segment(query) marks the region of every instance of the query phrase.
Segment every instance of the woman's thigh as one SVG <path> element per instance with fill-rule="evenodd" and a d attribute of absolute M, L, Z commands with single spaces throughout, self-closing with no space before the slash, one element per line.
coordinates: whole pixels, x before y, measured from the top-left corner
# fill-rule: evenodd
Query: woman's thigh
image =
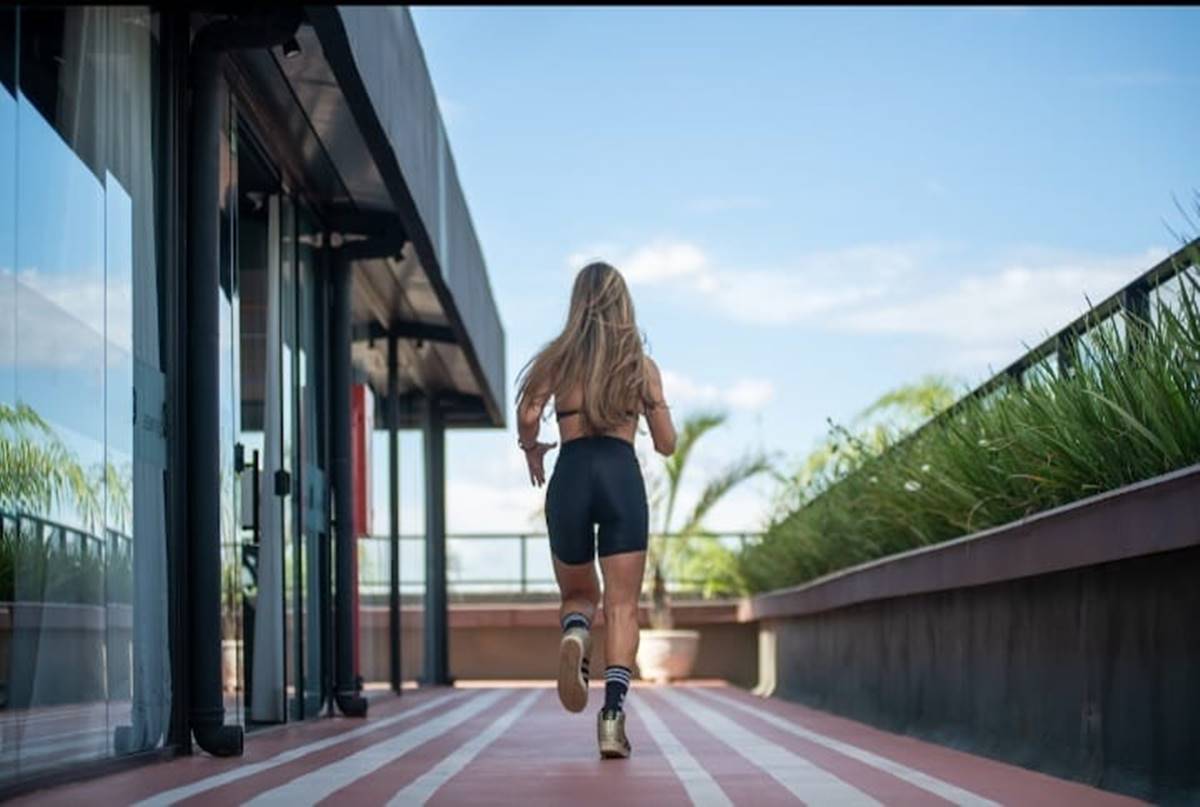
<path fill-rule="evenodd" d="M 604 599 L 606 603 L 619 604 L 636 603 L 640 597 L 645 567 L 646 551 L 635 552 L 623 552 L 600 557 L 600 563 L 604 581 Z"/>

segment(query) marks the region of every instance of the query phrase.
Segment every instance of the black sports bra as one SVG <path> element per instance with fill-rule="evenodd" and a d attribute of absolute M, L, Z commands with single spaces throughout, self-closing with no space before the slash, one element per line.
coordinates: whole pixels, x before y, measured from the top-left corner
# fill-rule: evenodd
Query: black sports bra
<path fill-rule="evenodd" d="M 580 414 L 581 409 L 561 410 L 556 410 L 556 420 L 561 421 L 563 418 Z M 651 402 L 644 408 L 644 412 L 664 406 L 666 402 L 661 402 L 657 403 Z M 634 411 L 626 411 L 631 418 L 636 418 L 640 412 Z"/>
<path fill-rule="evenodd" d="M 561 420 L 566 417 L 580 414 L 581 410 L 577 409 L 569 410 L 562 411 L 556 410 L 556 419 Z M 626 412 L 631 417 L 636 417 L 638 413 L 636 412 Z"/>

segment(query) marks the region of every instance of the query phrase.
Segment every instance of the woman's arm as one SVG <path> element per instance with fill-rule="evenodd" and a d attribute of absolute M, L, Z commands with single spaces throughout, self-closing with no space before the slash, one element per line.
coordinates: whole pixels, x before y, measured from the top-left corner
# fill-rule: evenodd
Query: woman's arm
<path fill-rule="evenodd" d="M 666 457 L 672 455 L 676 446 L 676 432 L 670 416 L 670 411 L 664 395 L 661 375 L 657 364 L 647 356 L 648 382 L 648 399 L 645 405 L 645 414 L 655 450 Z"/>
<path fill-rule="evenodd" d="M 523 446 L 534 444 L 538 435 L 542 413 L 549 398 L 545 392 L 537 390 L 529 393 L 518 409 L 518 420 L 517 427 L 519 444 Z"/>
<path fill-rule="evenodd" d="M 535 487 L 545 484 L 544 454 L 557 443 L 542 443 L 537 441 L 540 425 L 541 415 L 550 395 L 542 391 L 532 391 L 518 409 L 518 445 L 525 454 L 531 482 Z"/>

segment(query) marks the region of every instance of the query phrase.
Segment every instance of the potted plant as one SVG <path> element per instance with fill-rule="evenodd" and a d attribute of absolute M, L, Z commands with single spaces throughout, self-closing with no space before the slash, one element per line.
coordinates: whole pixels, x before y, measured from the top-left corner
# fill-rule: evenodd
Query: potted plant
<path fill-rule="evenodd" d="M 692 551 L 689 541 L 703 532 L 702 522 L 709 512 L 730 490 L 750 478 L 771 468 L 767 458 L 760 453 L 752 453 L 732 463 L 706 483 L 697 501 L 679 529 L 672 534 L 672 519 L 683 473 L 696 443 L 702 436 L 723 424 L 727 417 L 725 413 L 700 413 L 687 417 L 682 424 L 674 453 L 662 461 L 662 471 L 651 479 L 652 505 L 660 531 L 652 536 L 648 554 L 651 590 L 649 615 L 650 627 L 641 630 L 636 660 L 641 678 L 658 682 L 667 682 L 689 677 L 697 655 L 700 636 L 698 631 L 675 629 L 666 581 L 669 574 L 678 572 L 687 565 Z"/>

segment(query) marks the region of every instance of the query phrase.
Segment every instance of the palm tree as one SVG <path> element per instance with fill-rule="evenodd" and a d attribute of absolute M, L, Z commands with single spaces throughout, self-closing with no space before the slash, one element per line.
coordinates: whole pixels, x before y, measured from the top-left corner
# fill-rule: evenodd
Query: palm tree
<path fill-rule="evenodd" d="M 936 375 L 930 375 L 887 391 L 855 416 L 847 426 L 830 422 L 829 432 L 825 439 L 803 459 L 790 477 L 780 477 L 781 485 L 773 510 L 773 521 L 793 511 L 816 496 L 833 482 L 857 468 L 869 458 L 880 455 L 898 440 L 953 404 L 959 396 L 956 380 Z"/>
<path fill-rule="evenodd" d="M 686 417 L 681 425 L 674 454 L 662 460 L 661 473 L 653 476 L 650 483 L 652 512 L 659 517 L 654 519 L 648 557 L 653 574 L 651 622 L 654 628 L 669 629 L 672 623 L 665 583 L 667 571 L 678 571 L 696 554 L 690 539 L 704 534 L 703 521 L 711 511 L 731 490 L 756 475 L 771 471 L 772 467 L 766 455 L 755 450 L 731 462 L 705 484 L 699 496 L 677 530 L 672 530 L 674 516 L 683 476 L 696 445 L 702 437 L 725 423 L 728 414 L 721 412 L 700 412 Z"/>
<path fill-rule="evenodd" d="M 35 530 L 20 527 L 20 516 L 50 517 L 55 507 L 71 503 L 84 528 L 93 535 L 104 522 L 104 484 L 110 483 L 114 509 L 126 499 L 126 489 L 112 465 L 95 468 L 90 475 L 42 417 L 28 404 L 0 404 L 0 512 L 18 519 L 16 530 L 0 526 L 0 600 L 16 599 L 18 579 L 24 596 L 55 598 L 92 602 L 99 601 L 103 586 L 103 570 L 92 557 L 72 550 L 59 550 L 45 542 Z"/>
<path fill-rule="evenodd" d="M 8 405 L 0 403 L 0 507 L 14 513 L 47 514 L 54 505 L 66 499 L 73 501 L 89 529 L 93 529 L 103 513 L 95 484 L 47 423 L 27 404 Z"/>

